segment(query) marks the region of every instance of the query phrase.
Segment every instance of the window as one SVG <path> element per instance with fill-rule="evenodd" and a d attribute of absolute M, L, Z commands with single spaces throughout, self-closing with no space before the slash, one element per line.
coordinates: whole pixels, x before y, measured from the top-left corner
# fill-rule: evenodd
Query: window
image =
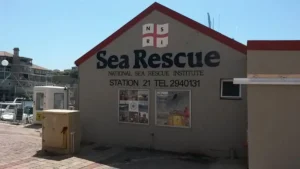
<path fill-rule="evenodd" d="M 9 108 L 7 109 L 11 110 L 15 110 L 16 106 L 14 105 L 9 105 Z"/>
<path fill-rule="evenodd" d="M 54 109 L 64 109 L 64 93 L 55 93 L 54 96 Z"/>
<path fill-rule="evenodd" d="M 44 104 L 44 93 L 36 93 L 36 110 L 43 110 Z"/>
<path fill-rule="evenodd" d="M 156 101 L 156 105 L 155 109 L 156 115 L 155 116 L 156 125 L 160 126 L 181 127 L 191 127 L 191 95 L 189 90 L 156 90 L 155 95 Z"/>
<path fill-rule="evenodd" d="M 239 84 L 233 84 L 233 79 L 221 79 L 221 88 L 220 95 L 221 93 L 221 98 L 230 99 L 241 99 L 241 85 Z"/>
<path fill-rule="evenodd" d="M 29 106 L 26 106 L 24 109 L 24 114 L 30 115 L 33 114 L 33 108 Z"/>
<path fill-rule="evenodd" d="M 119 122 L 127 123 L 142 124 L 149 124 L 149 91 L 140 89 L 134 90 L 130 89 L 132 90 L 121 89 L 123 90 L 119 90 L 118 98 L 119 98 L 118 112 Z"/>
<path fill-rule="evenodd" d="M 28 74 L 23 74 L 23 77 L 26 79 L 28 79 Z"/>

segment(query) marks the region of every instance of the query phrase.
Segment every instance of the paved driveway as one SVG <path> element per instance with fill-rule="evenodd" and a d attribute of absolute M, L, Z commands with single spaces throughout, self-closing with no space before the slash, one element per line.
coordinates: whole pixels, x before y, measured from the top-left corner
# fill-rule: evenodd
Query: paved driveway
<path fill-rule="evenodd" d="M 67 169 L 65 168 L 74 169 L 100 169 L 109 168 L 132 169 L 141 169 L 139 168 L 148 169 L 163 169 L 167 168 L 182 169 L 246 169 L 245 165 L 235 160 L 232 161 L 228 160 L 223 160 L 208 164 L 201 160 L 192 160 L 189 158 L 181 159 L 178 155 L 166 154 L 141 150 L 119 148 L 103 147 L 95 145 L 91 145 L 83 147 L 81 153 L 75 156 L 51 156 L 39 153 L 41 149 L 41 139 L 40 135 L 41 129 L 38 127 L 26 127 L 22 125 L 13 125 L 0 122 L 0 169 L 30 169 L 28 168 L 37 169 Z"/>
<path fill-rule="evenodd" d="M 12 162 L 17 160 L 24 159 L 28 158 L 34 155 L 41 147 L 41 138 L 39 135 L 39 130 L 33 129 L 24 129 L 23 127 L 0 123 L 0 164 Z"/>
<path fill-rule="evenodd" d="M 41 149 L 41 140 L 40 133 L 41 131 L 40 126 L 36 126 L 32 127 L 21 125 L 13 125 L 1 122 L 0 125 L 0 169 L 15 169 L 13 168 L 22 169 L 26 169 L 30 168 L 39 169 L 49 169 L 47 168 L 56 169 L 64 169 L 68 168 L 72 169 L 83 168 L 109 168 L 109 166 L 103 165 L 87 159 L 77 157 L 61 156 L 50 156 L 40 155 L 38 153 Z"/>

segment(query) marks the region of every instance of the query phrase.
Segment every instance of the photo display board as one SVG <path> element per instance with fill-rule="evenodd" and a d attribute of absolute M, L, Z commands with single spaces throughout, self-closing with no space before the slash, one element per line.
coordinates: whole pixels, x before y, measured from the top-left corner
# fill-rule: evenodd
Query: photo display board
<path fill-rule="evenodd" d="M 156 115 L 156 125 L 161 126 L 182 127 L 191 127 L 191 98 L 190 91 L 188 90 L 157 90 L 155 94 L 156 100 L 156 109 L 155 107 Z"/>
<path fill-rule="evenodd" d="M 119 122 L 130 123 L 145 124 L 149 124 L 149 91 L 144 89 L 134 89 L 136 90 L 128 89 L 120 89 L 119 92 Z"/>

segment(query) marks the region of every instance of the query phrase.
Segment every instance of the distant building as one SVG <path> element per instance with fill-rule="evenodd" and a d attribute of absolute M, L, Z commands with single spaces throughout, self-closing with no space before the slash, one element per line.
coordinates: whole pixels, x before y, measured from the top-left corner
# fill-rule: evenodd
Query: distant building
<path fill-rule="evenodd" d="M 33 91 L 33 86 L 52 85 L 52 71 L 32 63 L 32 58 L 25 57 L 23 56 L 19 56 L 19 48 L 13 48 L 13 54 L 5 51 L 0 51 L 0 61 L 7 60 L 9 64 L 6 66 L 0 65 L 0 100 L 12 100 L 16 97 L 32 97 Z"/>
<path fill-rule="evenodd" d="M 73 72 L 74 71 L 78 71 L 78 67 L 75 66 L 71 68 Z"/>

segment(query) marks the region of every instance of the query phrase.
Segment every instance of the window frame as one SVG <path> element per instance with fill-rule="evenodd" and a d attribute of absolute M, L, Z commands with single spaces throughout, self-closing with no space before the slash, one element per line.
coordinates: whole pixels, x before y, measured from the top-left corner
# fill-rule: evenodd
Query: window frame
<path fill-rule="evenodd" d="M 241 84 L 237 84 L 235 85 L 239 85 L 239 96 L 223 96 L 223 82 L 232 82 L 233 84 L 233 79 L 231 78 L 221 78 L 220 81 L 220 99 L 227 100 L 242 100 L 242 86 Z"/>
<path fill-rule="evenodd" d="M 155 119 L 155 126 L 161 127 L 178 128 L 187 129 L 191 129 L 192 127 L 192 93 L 191 89 L 177 89 L 167 88 L 165 89 L 163 88 L 159 89 L 155 89 L 154 98 L 155 96 L 155 111 L 154 109 L 155 113 L 154 117 Z M 165 125 L 161 125 L 157 124 L 157 96 L 156 96 L 158 91 L 163 91 L 167 92 L 172 91 L 188 91 L 189 93 L 189 114 L 190 112 L 189 119 L 189 126 L 177 126 Z"/>
<path fill-rule="evenodd" d="M 39 91 L 35 93 L 35 97 L 36 101 L 35 106 L 35 110 L 36 110 L 43 111 L 44 109 L 45 98 L 44 100 L 45 96 L 45 93 L 43 92 L 39 92 Z M 39 108 L 41 107 L 40 102 L 41 102 L 40 99 L 38 103 L 37 101 L 39 100 L 37 99 L 38 97 L 37 98 L 38 94 L 42 94 L 44 96 L 39 98 L 42 98 L 43 100 L 42 99 L 43 104 L 42 102 L 43 108 L 42 110 L 40 109 L 36 109 Z M 39 107 L 36 106 L 40 105 L 39 106 Z"/>
<path fill-rule="evenodd" d="M 150 94 L 150 90 L 146 88 L 120 88 L 118 89 L 117 100 L 118 101 L 117 104 L 119 104 L 115 107 L 117 107 L 117 121 L 119 124 L 123 124 L 140 125 L 144 125 L 149 126 L 150 124 L 150 97 L 151 99 Z M 132 90 L 143 91 L 147 91 L 148 93 L 148 110 L 147 108 L 148 114 L 148 123 L 140 123 L 128 122 L 120 121 L 120 91 L 123 90 L 128 90 L 128 91 Z"/>
<path fill-rule="evenodd" d="M 53 95 L 53 109 L 57 109 L 58 108 L 54 108 L 55 106 L 55 95 L 60 94 L 64 95 L 63 96 L 63 108 L 59 108 L 61 109 L 65 109 L 65 97 L 64 93 L 54 93 Z"/>

